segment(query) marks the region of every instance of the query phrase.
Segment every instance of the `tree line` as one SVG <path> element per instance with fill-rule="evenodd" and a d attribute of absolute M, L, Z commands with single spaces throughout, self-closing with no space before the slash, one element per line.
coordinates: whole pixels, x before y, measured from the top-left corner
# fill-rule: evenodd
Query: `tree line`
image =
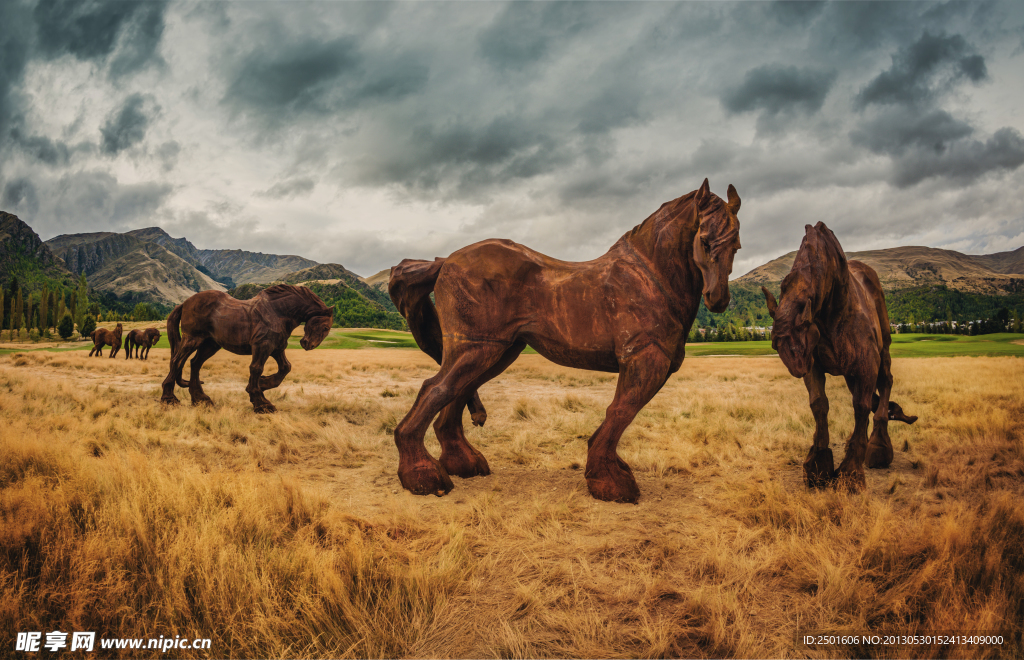
<path fill-rule="evenodd" d="M 69 286 L 53 281 L 44 281 L 39 291 L 30 291 L 23 287 L 16 276 L 12 277 L 6 288 L 0 288 L 0 340 L 37 341 L 42 338 L 52 338 L 54 333 L 66 340 L 73 336 L 76 327 L 82 337 L 92 334 L 98 321 L 104 322 L 161 320 L 165 315 L 160 308 L 146 303 L 139 303 L 128 313 L 106 310 L 97 302 L 90 300 L 87 280 L 84 272 L 78 279 L 75 286 Z"/>

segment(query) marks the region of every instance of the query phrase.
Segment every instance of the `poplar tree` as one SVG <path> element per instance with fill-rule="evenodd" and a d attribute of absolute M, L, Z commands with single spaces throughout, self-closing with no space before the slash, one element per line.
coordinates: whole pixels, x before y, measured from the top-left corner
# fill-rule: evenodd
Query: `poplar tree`
<path fill-rule="evenodd" d="M 48 329 L 47 319 L 49 291 L 47 286 L 45 284 L 41 294 L 39 306 L 39 329 L 41 333 L 45 333 Z"/>
<path fill-rule="evenodd" d="M 77 292 L 77 302 L 75 314 L 75 323 L 80 330 L 83 326 L 84 320 L 88 305 L 88 293 L 86 277 L 84 271 L 79 278 L 79 286 Z"/>

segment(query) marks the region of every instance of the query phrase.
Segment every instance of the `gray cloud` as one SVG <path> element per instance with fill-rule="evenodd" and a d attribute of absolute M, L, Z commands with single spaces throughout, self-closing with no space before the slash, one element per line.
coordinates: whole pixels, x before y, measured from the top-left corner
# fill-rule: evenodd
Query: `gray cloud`
<path fill-rule="evenodd" d="M 1014 128 L 1004 128 L 997 131 L 987 141 L 965 140 L 952 142 L 948 148 L 939 153 L 919 149 L 912 151 L 894 161 L 895 183 L 898 187 L 905 188 L 932 177 L 939 177 L 965 185 L 989 173 L 1015 170 L 1024 164 L 1024 137 Z"/>
<path fill-rule="evenodd" d="M 426 82 L 430 69 L 411 53 L 389 53 L 368 58 L 361 50 L 358 41 L 351 37 L 341 37 L 328 41 L 320 42 L 304 40 L 276 50 L 259 48 L 246 56 L 235 73 L 223 101 L 242 114 L 251 113 L 271 123 L 292 120 L 307 115 L 321 116 L 328 115 L 372 101 L 380 102 L 402 98 L 420 89 Z"/>
<path fill-rule="evenodd" d="M 1014 113 L 1024 95 L 1011 73 L 1024 19 L 1024 5 L 1013 3 L 770 2 L 546 3 L 126 3 L 23 0 L 0 4 L 0 199 L 34 209 L 26 220 L 43 234 L 160 225 L 198 245 L 296 253 L 370 273 L 407 256 L 437 256 L 484 237 L 507 236 L 563 259 L 590 259 L 667 200 L 694 189 L 708 175 L 718 195 L 734 182 L 744 199 L 743 245 L 736 271 L 798 246 L 804 224 L 826 219 L 849 249 L 889 246 L 899 241 L 986 247 L 1020 234 L 1003 226 L 1024 216 L 1020 126 Z"/>
<path fill-rule="evenodd" d="M 315 187 L 316 183 L 312 178 L 304 177 L 297 177 L 277 183 L 266 190 L 256 193 L 258 196 L 277 199 L 289 199 L 301 195 L 309 194 Z"/>
<path fill-rule="evenodd" d="M 115 155 L 141 142 L 144 138 L 152 117 L 158 110 L 152 107 L 147 114 L 147 106 L 152 106 L 151 99 L 139 93 L 134 93 L 127 98 L 119 111 L 110 115 L 101 130 L 101 148 L 104 153 L 111 155 Z"/>
<path fill-rule="evenodd" d="M 31 215 L 39 209 L 38 197 L 35 187 L 30 180 L 23 178 L 6 182 L 3 188 L 3 192 L 0 196 L 0 209 L 17 214 L 21 213 Z"/>
<path fill-rule="evenodd" d="M 36 23 L 37 45 L 40 52 L 50 58 L 68 54 L 80 60 L 104 60 L 114 54 L 110 74 L 115 78 L 139 70 L 154 61 L 161 61 L 156 51 L 164 29 L 163 17 L 165 2 L 125 2 L 118 0 L 40 0 L 34 7 L 33 14 Z"/>
<path fill-rule="evenodd" d="M 167 172 L 173 170 L 176 165 L 181 152 L 181 146 L 179 142 L 172 140 L 162 144 L 156 149 L 156 154 L 160 161 L 162 171 Z"/>
<path fill-rule="evenodd" d="M 489 26 L 481 31 L 477 39 L 480 53 L 489 64 L 502 71 L 519 71 L 548 57 L 551 51 L 566 40 L 586 29 L 594 20 L 592 8 L 587 3 L 565 2 L 543 3 L 515 2 L 509 4 Z"/>
<path fill-rule="evenodd" d="M 960 35 L 933 35 L 925 31 L 917 41 L 894 55 L 891 68 L 883 72 L 866 85 L 857 98 L 858 105 L 862 107 L 872 104 L 916 104 L 931 100 L 939 89 L 964 79 L 977 83 L 987 78 L 987 68 L 983 57 Z"/>
<path fill-rule="evenodd" d="M 721 99 L 724 108 L 734 113 L 761 111 L 769 115 L 793 112 L 811 114 L 820 110 L 836 76 L 836 71 L 823 71 L 810 68 L 798 68 L 794 66 L 764 65 L 748 71 L 740 85 L 726 92 Z"/>
<path fill-rule="evenodd" d="M 853 143 L 865 146 L 877 154 L 901 155 L 909 149 L 914 148 L 938 154 L 944 153 L 951 143 L 971 135 L 975 131 L 967 122 L 956 119 L 944 110 L 933 110 L 924 114 L 906 108 L 896 107 L 882 113 L 861 125 L 850 134 Z"/>
<path fill-rule="evenodd" d="M 29 12 L 22 4 L 10 2 L 0 2 L 0 148 L 5 143 L 15 117 L 19 113 L 21 104 L 17 89 L 21 83 L 28 58 L 29 46 L 29 31 L 24 28 L 30 21 Z"/>
<path fill-rule="evenodd" d="M 84 231 L 83 227 L 90 227 L 89 231 L 111 230 L 120 231 L 154 224 L 153 217 L 165 203 L 172 191 L 172 186 L 166 183 L 150 182 L 123 184 L 110 174 L 103 171 L 87 170 L 63 175 L 58 179 L 38 181 L 39 208 L 37 214 L 29 223 L 42 237 Z"/>

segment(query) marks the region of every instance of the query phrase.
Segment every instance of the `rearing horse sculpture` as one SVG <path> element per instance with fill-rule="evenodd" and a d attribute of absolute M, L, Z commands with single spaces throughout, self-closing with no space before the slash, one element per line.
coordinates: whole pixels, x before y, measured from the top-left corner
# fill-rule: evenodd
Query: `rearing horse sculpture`
<path fill-rule="evenodd" d="M 433 261 L 405 260 L 390 271 L 389 292 L 421 348 L 441 363 L 439 374 L 424 381 L 413 407 L 394 431 L 400 458 L 398 472 L 402 486 L 416 494 L 445 494 L 453 488 L 451 473 L 464 478 L 491 473 L 485 457 L 467 442 L 462 425 L 463 409 L 472 402 L 477 409 L 473 417 L 484 414 L 476 396 L 478 388 L 504 371 L 528 345 L 553 362 L 567 366 L 619 374 L 617 389 L 604 421 L 590 439 L 585 475 L 591 495 L 605 501 L 636 502 L 640 493 L 630 468 L 615 451 L 623 431 L 683 362 L 685 342 L 703 296 L 708 309 L 721 313 L 729 304 L 728 278 L 739 243 L 739 196 L 730 184 L 727 203 L 711 193 L 707 179 L 698 190 L 667 203 L 615 243 L 605 255 L 591 261 L 576 263 L 556 260 L 508 240 L 485 240 Z M 424 449 L 424 432 L 437 415 L 434 427 L 442 448 L 439 462 Z"/>
<path fill-rule="evenodd" d="M 195 294 L 173 310 L 167 321 L 167 331 L 171 349 L 170 371 L 163 383 L 162 403 L 174 405 L 180 403 L 174 393 L 175 384 L 189 389 L 193 405 L 213 403 L 203 390 L 199 372 L 204 362 L 222 348 L 239 355 L 252 355 L 249 381 L 246 390 L 256 413 L 271 413 L 277 410 L 262 392 L 279 386 L 291 369 L 291 365 L 284 355 L 291 332 L 299 325 L 305 322 L 305 330 L 299 346 L 308 351 L 316 348 L 328 334 L 332 325 L 334 307 L 327 308 L 317 295 L 307 288 L 289 285 L 275 285 L 264 290 L 250 300 L 239 301 L 225 293 L 211 290 Z M 277 362 L 278 371 L 270 376 L 262 376 L 266 360 L 271 357 Z M 189 381 L 182 378 L 183 366 L 193 352 Z"/>
<path fill-rule="evenodd" d="M 864 461 L 872 468 L 888 468 L 893 458 L 893 449 L 887 427 L 890 419 L 912 424 L 918 417 L 905 415 L 901 407 L 889 399 L 893 382 L 889 349 L 891 341 L 889 320 L 883 292 L 876 272 L 862 262 L 847 259 L 837 239 L 824 223 L 818 222 L 813 228 L 809 224 L 790 273 L 783 279 L 780 302 L 762 286 L 774 325 L 772 344 L 792 376 L 803 379 L 808 392 L 815 423 L 814 442 L 804 463 L 805 481 L 810 488 L 821 487 L 840 477 L 851 490 L 865 486 Z M 836 472 L 829 443 L 828 418 L 829 403 L 825 391 L 825 373 L 844 376 L 853 397 L 855 428 L 847 444 L 844 460 Z M 875 412 L 871 438 L 867 437 L 868 415 L 871 410 Z"/>

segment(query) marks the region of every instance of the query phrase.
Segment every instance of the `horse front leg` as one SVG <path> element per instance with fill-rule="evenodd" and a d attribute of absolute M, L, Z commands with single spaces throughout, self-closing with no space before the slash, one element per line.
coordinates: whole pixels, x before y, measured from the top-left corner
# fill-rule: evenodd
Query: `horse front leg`
<path fill-rule="evenodd" d="M 276 408 L 263 394 L 260 386 L 260 382 L 266 361 L 269 356 L 266 350 L 253 346 L 253 359 L 250 366 L 250 377 L 246 390 L 250 397 L 250 400 L 256 413 L 271 413 L 276 412 Z"/>
<path fill-rule="evenodd" d="M 261 376 L 259 380 L 259 386 L 262 391 L 276 388 L 281 384 L 292 368 L 291 363 L 286 359 L 284 348 L 275 352 L 270 356 L 275 359 L 278 369 L 276 373 L 271 376 Z"/>
<path fill-rule="evenodd" d="M 585 473 L 588 489 L 592 496 L 599 500 L 629 503 L 636 503 L 641 495 L 630 467 L 617 453 L 617 446 L 622 434 L 638 413 L 664 385 L 670 372 L 671 361 L 658 347 L 650 346 L 630 356 L 627 362 L 620 362 L 620 373 L 614 398 L 606 412 L 606 418 L 588 441 L 588 455 Z"/>
<path fill-rule="evenodd" d="M 863 465 L 867 447 L 869 418 L 871 410 L 871 401 L 874 390 L 878 365 L 874 365 L 873 372 L 861 373 L 846 377 L 847 384 L 852 394 L 855 426 L 850 438 L 847 442 L 845 456 L 836 473 L 837 485 L 842 485 L 853 493 L 867 486 Z"/>
<path fill-rule="evenodd" d="M 878 402 L 873 417 L 872 433 L 868 442 L 866 460 L 868 468 L 877 469 L 886 468 L 891 465 L 894 453 L 887 427 L 890 415 L 890 399 L 893 380 L 891 373 L 891 357 L 886 349 L 882 356 L 882 360 L 877 379 Z"/>
<path fill-rule="evenodd" d="M 829 447 L 830 441 L 828 423 L 829 404 L 825 390 L 825 374 L 823 369 L 815 362 L 803 379 L 808 392 L 810 406 L 815 422 L 815 432 L 812 446 L 804 462 L 805 482 L 808 488 L 821 488 L 832 482 L 835 476 L 834 460 L 832 451 Z"/>

